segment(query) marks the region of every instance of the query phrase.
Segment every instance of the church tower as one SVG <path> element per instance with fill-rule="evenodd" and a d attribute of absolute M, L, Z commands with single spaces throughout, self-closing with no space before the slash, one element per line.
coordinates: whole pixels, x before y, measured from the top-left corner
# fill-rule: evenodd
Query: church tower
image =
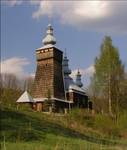
<path fill-rule="evenodd" d="M 42 41 L 44 46 L 36 50 L 37 67 L 36 70 L 34 85 L 33 92 L 33 97 L 36 98 L 46 98 L 50 95 L 51 98 L 54 98 L 65 99 L 64 86 L 63 78 L 62 65 L 63 52 L 57 48 L 55 47 L 56 41 L 56 40 L 53 34 L 53 29 L 51 25 L 49 24 L 47 28 L 46 36 L 45 37 Z"/>
<path fill-rule="evenodd" d="M 69 87 L 70 81 L 71 79 L 69 75 L 71 74 L 71 69 L 69 67 L 69 63 L 68 65 L 69 59 L 67 58 L 66 51 L 63 59 L 63 68 L 64 78 L 64 82 L 65 90 L 67 91 Z"/>
<path fill-rule="evenodd" d="M 82 87 L 83 85 L 81 81 L 81 75 L 79 71 L 79 69 L 76 76 L 76 84 L 77 86 Z"/>

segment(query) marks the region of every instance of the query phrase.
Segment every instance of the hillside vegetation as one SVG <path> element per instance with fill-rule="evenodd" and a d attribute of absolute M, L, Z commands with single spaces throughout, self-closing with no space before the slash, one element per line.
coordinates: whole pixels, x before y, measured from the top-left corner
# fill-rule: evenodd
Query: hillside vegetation
<path fill-rule="evenodd" d="M 67 115 L 53 114 L 49 114 L 34 112 L 31 110 L 15 110 L 17 109 L 12 107 L 10 108 L 6 107 L 2 107 L 1 112 L 1 130 L 2 130 L 0 139 L 1 145 L 2 150 L 12 150 L 16 148 L 16 150 L 61 150 L 59 149 L 67 150 L 71 150 L 69 149 L 75 150 L 79 149 L 84 150 L 84 149 L 93 150 L 106 149 L 104 150 L 110 149 L 114 150 L 120 148 L 126 150 L 127 148 L 127 136 L 126 138 L 127 128 L 125 122 L 123 122 L 116 126 L 108 119 L 99 115 L 95 117 L 89 116 L 81 115 L 81 111 L 75 110 Z M 124 117 L 127 117 L 127 115 L 123 116 L 120 121 L 127 121 Z"/>

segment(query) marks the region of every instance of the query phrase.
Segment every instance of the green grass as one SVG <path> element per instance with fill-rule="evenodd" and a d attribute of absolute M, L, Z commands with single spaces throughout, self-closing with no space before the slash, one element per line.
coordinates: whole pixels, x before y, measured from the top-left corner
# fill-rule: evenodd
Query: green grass
<path fill-rule="evenodd" d="M 5 146 L 6 146 L 6 149 L 13 150 L 16 148 L 16 150 L 22 150 L 20 149 L 25 150 L 102 150 L 100 149 L 106 150 L 110 150 L 108 149 L 115 150 L 115 149 L 117 150 L 117 148 L 121 148 L 125 149 L 125 147 L 119 146 L 105 145 L 101 144 L 97 144 L 86 141 L 79 139 L 79 140 L 67 138 L 62 137 L 58 136 L 47 135 L 46 139 L 45 141 L 35 142 L 25 142 L 9 143 L 7 142 Z M 3 143 L 2 142 L 2 147 L 4 147 Z M 4 150 L 3 148 L 2 150 Z"/>
<path fill-rule="evenodd" d="M 1 144 L 1 149 L 4 150 L 15 150 L 13 149 L 20 150 L 103 150 L 114 150 L 120 148 L 123 150 L 126 150 L 127 148 L 126 140 L 110 140 L 106 138 L 104 138 L 100 136 L 95 133 L 84 132 L 84 131 L 80 132 L 80 126 L 77 130 L 74 128 L 67 126 L 66 123 L 64 125 L 64 121 L 66 122 L 68 116 L 63 116 L 49 115 L 42 113 L 30 111 L 31 110 L 27 111 L 20 110 L 22 111 L 17 111 L 14 109 L 2 108 L 1 113 L 1 134 L 0 138 Z"/>

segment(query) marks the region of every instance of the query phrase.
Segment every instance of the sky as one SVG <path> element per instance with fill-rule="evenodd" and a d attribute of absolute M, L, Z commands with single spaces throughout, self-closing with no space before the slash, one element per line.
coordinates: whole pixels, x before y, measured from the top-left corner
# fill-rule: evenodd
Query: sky
<path fill-rule="evenodd" d="M 26 0 L 28 1 L 20 0 L 2 0 L 1 3 L 1 73 L 11 73 L 15 74 L 19 78 L 23 78 L 27 76 L 31 76 L 35 74 L 36 68 L 36 64 L 35 49 L 42 47 L 42 40 L 46 34 L 46 29 L 48 24 L 51 23 L 54 29 L 54 35 L 57 41 L 57 47 L 64 52 L 66 48 L 67 55 L 69 59 L 69 66 L 72 71 L 72 77 L 74 77 L 78 68 L 81 72 L 84 86 L 88 86 L 90 82 L 89 78 L 94 72 L 94 68 L 93 66 L 95 58 L 99 55 L 100 51 L 100 46 L 103 41 L 104 36 L 111 36 L 113 41 L 113 45 L 119 49 L 120 57 L 127 71 L 127 1 L 123 1 L 119 0 L 115 1 L 104 1 L 99 0 L 83 1 L 54 1 Z"/>

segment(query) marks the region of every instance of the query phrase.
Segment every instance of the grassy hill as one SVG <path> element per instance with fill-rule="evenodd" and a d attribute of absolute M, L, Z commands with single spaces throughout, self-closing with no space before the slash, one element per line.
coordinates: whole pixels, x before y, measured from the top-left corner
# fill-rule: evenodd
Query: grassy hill
<path fill-rule="evenodd" d="M 16 108 L 12 108 L 2 107 L 1 112 L 1 134 L 0 138 L 1 144 L 1 149 L 4 150 L 15 150 L 13 149 L 20 150 L 100 150 L 109 150 L 107 149 L 113 150 L 117 149 L 126 150 L 127 148 L 127 141 L 123 139 L 114 138 L 110 139 L 99 132 L 94 130 L 94 128 L 89 128 L 83 127 L 80 123 L 80 118 L 76 121 L 73 120 L 73 114 L 70 116 L 66 115 L 50 114 L 51 115 L 37 112 L 33 112 L 32 110 L 27 111 L 23 110 L 18 110 L 17 112 Z M 91 121 L 87 122 L 90 126 Z"/>

